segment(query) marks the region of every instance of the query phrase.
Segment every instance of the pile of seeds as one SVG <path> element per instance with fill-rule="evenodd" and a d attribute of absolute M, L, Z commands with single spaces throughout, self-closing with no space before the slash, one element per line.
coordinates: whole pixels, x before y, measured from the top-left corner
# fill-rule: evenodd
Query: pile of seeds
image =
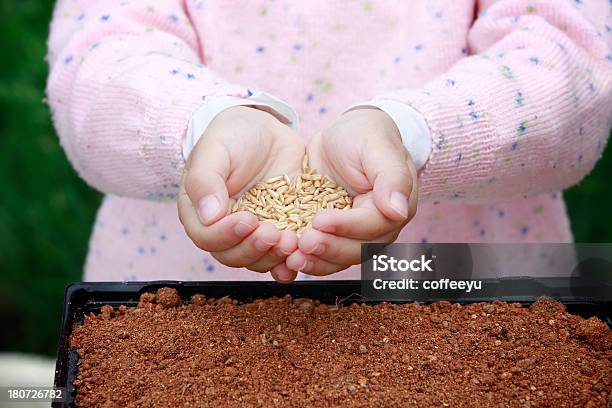
<path fill-rule="evenodd" d="M 260 221 L 268 221 L 272 223 L 280 230 L 290 230 L 299 233 L 308 228 L 316 213 L 323 209 L 349 209 L 352 205 L 352 200 L 346 190 L 328 177 L 318 173 L 316 169 L 308 167 L 308 160 L 305 155 L 302 165 L 302 174 L 298 175 L 292 179 L 287 175 L 278 176 L 258 183 L 237 200 L 232 208 L 232 212 L 247 211 L 256 215 Z"/>

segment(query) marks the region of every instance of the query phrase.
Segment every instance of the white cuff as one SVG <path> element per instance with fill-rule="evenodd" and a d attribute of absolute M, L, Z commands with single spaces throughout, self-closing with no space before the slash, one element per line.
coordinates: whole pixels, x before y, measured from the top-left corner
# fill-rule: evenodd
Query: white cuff
<path fill-rule="evenodd" d="M 372 107 L 377 108 L 388 114 L 395 123 L 398 128 L 403 144 L 410 154 L 418 171 L 429 158 L 432 148 L 432 141 L 430 131 L 422 115 L 416 110 L 404 103 L 389 99 L 375 99 L 368 102 L 352 106 L 347 110 L 352 110 L 365 107 Z"/>
<path fill-rule="evenodd" d="M 267 112 L 273 115 L 281 122 L 286 124 L 298 132 L 299 130 L 299 117 L 296 111 L 287 103 L 275 97 L 264 92 L 256 92 L 247 98 L 243 98 L 231 96 L 220 96 L 208 98 L 193 114 L 188 126 L 182 149 L 184 159 L 187 160 L 193 148 L 217 114 L 231 107 L 238 106 L 251 106 Z"/>

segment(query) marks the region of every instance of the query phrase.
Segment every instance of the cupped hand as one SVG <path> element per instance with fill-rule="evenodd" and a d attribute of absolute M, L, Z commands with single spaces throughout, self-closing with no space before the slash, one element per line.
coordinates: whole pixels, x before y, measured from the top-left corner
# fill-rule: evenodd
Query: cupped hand
<path fill-rule="evenodd" d="M 298 248 L 284 261 L 290 270 L 298 270 L 310 275 L 328 275 L 345 269 L 360 262 L 360 244 L 366 242 L 393 242 L 410 219 L 415 216 L 417 204 L 417 172 L 409 153 L 404 147 L 398 130 L 392 119 L 385 113 L 377 109 L 365 108 L 350 111 L 344 114 L 327 128 L 314 136 L 306 148 L 311 166 L 328 175 L 346 189 L 354 197 L 353 208 L 349 210 L 326 209 L 318 213 L 313 220 L 312 227 L 304 232 L 299 239 Z"/>
<path fill-rule="evenodd" d="M 189 238 L 200 248 L 207 251 L 220 262 L 231 267 L 245 267 L 256 272 L 279 271 L 282 276 L 292 280 L 295 274 L 288 270 L 284 262 L 287 256 L 297 249 L 297 237 L 294 232 L 286 231 L 281 232 L 272 224 L 258 221 L 255 215 L 244 211 L 234 213 L 230 211 L 235 199 L 258 182 L 282 174 L 295 174 L 300 170 L 305 148 L 301 138 L 290 128 L 268 113 L 254 108 L 239 106 L 227 109 L 216 116 L 194 147 L 187 161 L 181 182 L 178 203 L 179 217 Z"/>

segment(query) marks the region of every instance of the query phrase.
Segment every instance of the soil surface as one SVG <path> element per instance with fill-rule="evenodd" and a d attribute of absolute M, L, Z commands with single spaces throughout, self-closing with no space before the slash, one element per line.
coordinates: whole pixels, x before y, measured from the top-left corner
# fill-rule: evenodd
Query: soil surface
<path fill-rule="evenodd" d="M 144 294 L 137 308 L 104 306 L 99 315 L 87 315 L 83 325 L 74 327 L 70 342 L 80 355 L 77 385 L 77 405 L 87 407 L 114 407 L 118 406 L 161 407 L 179 406 L 200 407 L 286 406 L 307 407 L 353 406 L 384 407 L 612 407 L 612 331 L 598 318 L 584 319 L 567 313 L 561 304 L 550 300 L 540 300 L 528 308 L 502 302 L 482 303 L 465 306 L 443 302 L 430 305 L 404 304 L 358 305 L 336 307 L 305 299 L 275 298 L 240 304 L 227 298 L 215 300 L 198 295 L 182 306 L 175 290 L 166 288 L 155 294 Z"/>

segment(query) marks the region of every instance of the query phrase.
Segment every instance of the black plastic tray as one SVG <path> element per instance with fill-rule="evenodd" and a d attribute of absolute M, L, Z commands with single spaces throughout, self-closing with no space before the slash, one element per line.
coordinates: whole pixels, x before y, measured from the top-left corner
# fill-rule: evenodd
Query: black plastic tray
<path fill-rule="evenodd" d="M 74 324 L 81 324 L 86 313 L 99 311 L 102 306 L 108 304 L 117 307 L 121 305 L 135 306 L 141 293 L 153 292 L 162 287 L 173 287 L 178 290 L 183 300 L 187 301 L 194 294 L 200 293 L 210 297 L 219 298 L 225 295 L 245 303 L 255 299 L 290 294 L 295 298 L 302 297 L 317 299 L 325 303 L 347 304 L 356 301 L 371 302 L 361 296 L 361 281 L 335 281 L 298 281 L 286 286 L 272 282 L 180 282 L 178 281 L 73 283 L 66 288 L 60 340 L 59 341 L 54 386 L 58 388 L 65 388 L 67 397 L 65 402 L 53 402 L 52 407 L 74 407 L 75 390 L 72 384 L 76 377 L 78 357 L 76 351 L 69 347 L 69 338 Z M 503 296 L 483 296 L 463 297 L 452 300 L 464 304 L 486 301 L 501 300 L 521 303 L 527 305 L 534 302 L 540 295 L 551 295 L 566 305 L 568 312 L 585 317 L 597 316 L 612 327 L 612 302 L 599 298 L 577 297 L 573 294 L 566 294 L 567 279 L 545 278 L 538 279 L 522 278 L 489 280 L 495 284 L 510 282 L 512 288 L 511 293 L 506 291 Z M 444 298 L 432 298 L 432 302 Z M 538 297 L 532 294 L 539 293 Z"/>

